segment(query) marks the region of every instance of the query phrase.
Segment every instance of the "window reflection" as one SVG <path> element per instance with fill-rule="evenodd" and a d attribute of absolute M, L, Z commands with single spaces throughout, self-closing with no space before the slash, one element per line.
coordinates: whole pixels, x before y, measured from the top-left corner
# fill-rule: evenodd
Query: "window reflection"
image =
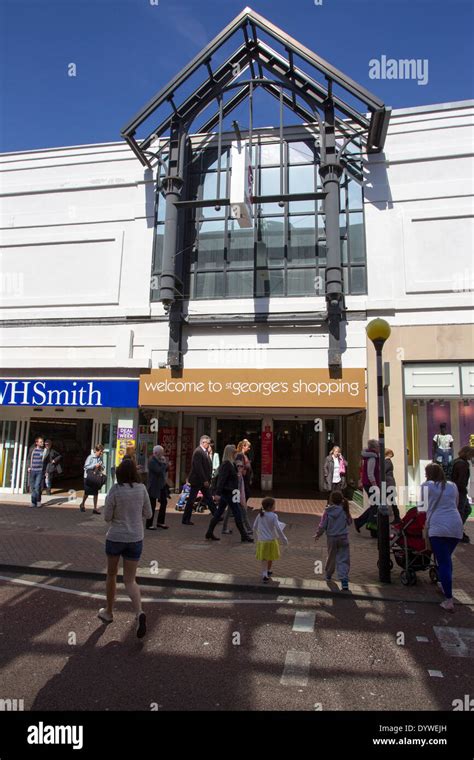
<path fill-rule="evenodd" d="M 254 229 L 242 228 L 230 217 L 230 206 L 197 208 L 189 214 L 183 243 L 190 271 L 186 294 L 193 298 L 211 298 L 267 296 L 315 296 L 314 277 L 323 277 L 327 259 L 324 205 L 322 200 L 279 202 L 260 204 L 254 207 Z M 345 293 L 366 293 L 365 241 L 362 188 L 345 171 L 341 181 L 339 224 Z M 320 157 L 312 139 L 287 142 L 284 147 L 284 169 L 290 194 L 313 193 L 322 186 L 316 164 Z M 214 147 L 194 153 L 187 184 L 187 198 L 213 200 L 217 198 L 217 151 Z M 254 146 L 254 158 L 259 158 L 254 191 L 260 195 L 280 196 L 280 145 L 278 141 Z M 153 275 L 161 273 L 165 211 L 165 199 L 159 195 L 156 224 L 156 241 L 153 259 Z M 230 151 L 227 147 L 221 157 L 221 198 L 229 198 L 231 170 Z M 151 297 L 160 297 L 154 290 Z"/>

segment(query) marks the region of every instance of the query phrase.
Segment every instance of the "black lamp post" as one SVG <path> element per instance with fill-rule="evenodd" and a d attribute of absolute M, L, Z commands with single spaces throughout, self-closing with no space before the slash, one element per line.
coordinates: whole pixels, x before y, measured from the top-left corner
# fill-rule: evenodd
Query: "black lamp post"
<path fill-rule="evenodd" d="M 379 567 L 379 578 L 381 582 L 391 583 L 390 562 L 390 538 L 389 515 L 387 503 L 387 492 L 385 470 L 385 436 L 384 413 L 383 381 L 382 366 L 382 352 L 384 344 L 390 335 L 391 331 L 390 325 L 383 319 L 378 318 L 371 321 L 367 326 L 366 330 L 368 337 L 373 343 L 376 353 L 377 381 L 378 425 L 380 484 L 380 497 L 378 501 L 377 520 Z"/>

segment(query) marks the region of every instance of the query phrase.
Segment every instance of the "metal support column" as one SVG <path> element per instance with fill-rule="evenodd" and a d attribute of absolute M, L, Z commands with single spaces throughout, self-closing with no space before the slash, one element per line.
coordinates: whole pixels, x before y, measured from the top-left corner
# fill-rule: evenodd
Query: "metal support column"
<path fill-rule="evenodd" d="M 324 112 L 324 142 L 325 146 L 324 157 L 319 170 L 324 191 L 327 193 L 324 201 L 327 260 L 325 275 L 325 286 L 329 340 L 329 348 L 328 363 L 330 368 L 340 368 L 342 364 L 341 358 L 340 335 L 340 324 L 343 317 L 343 290 L 339 219 L 340 207 L 340 181 L 343 170 L 337 158 L 336 150 L 334 104 L 330 96 L 325 103 Z"/>
<path fill-rule="evenodd" d="M 183 282 L 177 270 L 178 247 L 179 243 L 178 236 L 179 209 L 176 203 L 180 199 L 183 182 L 183 169 L 184 163 L 183 156 L 186 135 L 179 121 L 175 120 L 172 125 L 169 149 L 168 174 L 162 181 L 166 204 L 165 211 L 164 239 L 162 261 L 162 271 L 160 281 L 160 299 L 169 315 L 169 341 L 168 364 L 175 369 L 180 369 L 182 365 L 181 350 L 182 312 Z"/>

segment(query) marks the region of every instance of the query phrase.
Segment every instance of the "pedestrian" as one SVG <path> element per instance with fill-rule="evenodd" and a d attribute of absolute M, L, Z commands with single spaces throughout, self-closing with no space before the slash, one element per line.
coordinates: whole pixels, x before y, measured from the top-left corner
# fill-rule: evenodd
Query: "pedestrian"
<path fill-rule="evenodd" d="M 244 460 L 240 457 L 239 459 L 237 452 L 235 462 L 238 474 L 238 490 L 240 497 L 240 511 L 243 524 L 248 536 L 252 536 L 253 530 L 248 518 L 248 506 L 246 498 L 246 492 L 244 480 Z M 231 511 L 229 508 L 225 512 L 222 533 L 231 535 L 232 531 L 229 527 L 229 522 Z"/>
<path fill-rule="evenodd" d="M 469 462 L 474 458 L 474 448 L 467 446 L 463 446 L 458 453 L 458 457 L 454 460 L 451 473 L 451 480 L 457 487 L 459 495 L 459 502 L 458 506 L 463 525 L 465 524 L 470 514 L 471 508 L 468 497 L 468 487 L 470 476 L 470 466 Z M 464 531 L 462 539 L 463 543 L 470 543 L 470 538 Z"/>
<path fill-rule="evenodd" d="M 90 454 L 87 458 L 84 465 L 84 494 L 80 506 L 80 511 L 85 512 L 85 503 L 89 495 L 93 497 L 93 514 L 102 514 L 97 507 L 98 501 L 98 494 L 105 481 L 103 455 L 103 444 L 97 444 L 94 448 L 94 453 Z"/>
<path fill-rule="evenodd" d="M 248 455 L 252 446 L 248 439 L 242 439 L 237 445 L 236 463 L 241 463 L 242 469 L 242 474 L 245 492 L 245 504 L 247 507 L 250 496 L 251 487 L 253 479 L 253 474 L 251 462 Z"/>
<path fill-rule="evenodd" d="M 117 575 L 120 558 L 123 557 L 123 577 L 125 588 L 131 600 L 136 619 L 136 633 L 138 638 L 143 638 L 146 633 L 146 616 L 142 609 L 140 589 L 136 581 L 137 568 L 142 552 L 144 535 L 143 520 L 150 518 L 152 511 L 146 487 L 142 482 L 133 460 L 125 458 L 116 470 L 117 483 L 112 486 L 106 498 L 104 512 L 104 519 L 110 526 L 106 535 L 107 575 L 106 586 L 107 606 L 99 610 L 98 617 L 103 621 L 110 624 L 113 620 L 113 609 L 115 600 Z"/>
<path fill-rule="evenodd" d="M 45 442 L 45 449 L 43 461 L 45 468 L 45 480 L 46 494 L 50 495 L 52 486 L 53 479 L 56 474 L 61 474 L 62 470 L 61 466 L 59 463 L 62 458 L 62 455 L 52 447 L 52 441 L 48 438 Z"/>
<path fill-rule="evenodd" d="M 401 520 L 397 502 L 396 483 L 394 475 L 394 466 L 392 460 L 394 456 L 394 451 L 389 448 L 385 450 L 385 478 L 387 490 L 386 498 L 387 500 L 387 506 L 392 510 L 393 514 L 392 524 L 398 524 Z"/>
<path fill-rule="evenodd" d="M 213 439 L 211 439 L 208 451 L 211 459 L 212 465 L 212 473 L 211 477 L 213 481 L 217 478 L 219 468 L 220 464 L 220 458 L 217 452 L 215 447 L 215 443 Z"/>
<path fill-rule="evenodd" d="M 242 542 L 253 542 L 252 538 L 248 536 L 247 532 L 244 527 L 240 502 L 240 492 L 238 478 L 238 471 L 235 463 L 236 449 L 234 445 L 230 444 L 225 447 L 223 455 L 222 464 L 220 465 L 216 488 L 216 496 L 219 500 L 217 508 L 211 519 L 206 535 L 206 539 L 215 541 L 220 539 L 214 535 L 214 529 L 227 507 L 233 513 L 236 525 L 240 533 Z"/>
<path fill-rule="evenodd" d="M 199 445 L 193 453 L 191 471 L 188 477 L 191 488 L 189 496 L 183 513 L 182 524 L 187 525 L 194 525 L 191 521 L 192 509 L 198 493 L 201 491 L 204 501 L 212 514 L 214 514 L 216 508 L 211 493 L 210 486 L 212 474 L 212 462 L 209 456 L 208 451 L 211 438 L 208 435 L 201 436 Z"/>
<path fill-rule="evenodd" d="M 369 439 L 366 447 L 361 454 L 361 463 L 360 486 L 368 496 L 369 502 L 369 507 L 358 517 L 353 520 L 357 532 L 360 532 L 360 528 L 368 522 L 375 522 L 379 502 L 380 504 L 380 485 L 379 442 L 375 439 Z M 373 538 L 377 538 L 377 532 L 371 528 L 370 533 Z"/>
<path fill-rule="evenodd" d="M 29 484 L 31 495 L 31 506 L 35 508 L 42 508 L 41 502 L 44 474 L 45 470 L 44 455 L 44 439 L 40 436 L 35 439 L 35 444 L 30 447 L 28 454 L 28 466 Z"/>
<path fill-rule="evenodd" d="M 352 521 L 349 510 L 349 504 L 339 489 L 332 492 L 315 536 L 316 542 L 325 531 L 326 533 L 328 554 L 325 566 L 325 580 L 330 581 L 336 567 L 342 591 L 349 591 L 350 551 L 348 529 Z"/>
<path fill-rule="evenodd" d="M 329 453 L 324 462 L 324 475 L 325 489 L 330 492 L 337 490 L 344 491 L 346 484 L 347 461 L 343 457 L 339 446 L 334 446 Z"/>
<path fill-rule="evenodd" d="M 151 504 L 152 516 L 147 520 L 146 527 L 149 530 L 156 530 L 157 528 L 168 529 L 168 525 L 165 525 L 167 501 L 168 501 L 168 489 L 166 481 L 169 464 L 162 446 L 158 445 L 153 448 L 153 453 L 148 462 L 148 494 Z M 160 503 L 157 521 L 157 527 L 153 527 L 153 522 L 157 499 Z"/>
<path fill-rule="evenodd" d="M 439 579 L 445 598 L 441 605 L 444 610 L 454 612 L 454 603 L 452 593 L 452 555 L 463 534 L 463 524 L 458 508 L 459 496 L 457 488 L 454 483 L 446 481 L 446 477 L 442 466 L 438 464 L 429 464 L 425 469 L 426 480 L 421 486 L 424 503 L 428 502 L 425 531 L 437 562 Z"/>
<path fill-rule="evenodd" d="M 273 573 L 271 569 L 274 561 L 280 558 L 280 539 L 286 545 L 288 545 L 288 540 L 283 531 L 284 524 L 279 522 L 278 517 L 275 511 L 276 503 L 272 497 L 267 497 L 262 500 L 260 509 L 254 524 L 254 533 L 257 537 L 256 550 L 256 558 L 262 562 L 262 582 L 268 583 Z"/>

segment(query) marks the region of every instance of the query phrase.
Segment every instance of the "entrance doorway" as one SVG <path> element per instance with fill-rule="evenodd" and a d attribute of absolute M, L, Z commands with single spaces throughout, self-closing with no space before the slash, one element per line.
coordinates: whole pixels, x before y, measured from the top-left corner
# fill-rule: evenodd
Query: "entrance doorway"
<path fill-rule="evenodd" d="M 314 423 L 311 419 L 306 421 L 288 420 L 274 420 L 274 452 L 273 475 L 273 492 L 277 494 L 299 496 L 303 494 L 315 498 L 319 489 L 319 443 L 318 434 L 314 429 Z"/>
<path fill-rule="evenodd" d="M 217 450 L 221 458 L 226 445 L 231 444 L 236 445 L 245 438 L 249 440 L 251 444 L 251 449 L 247 453 L 252 465 L 254 489 L 260 489 L 261 463 L 261 419 L 232 419 L 225 418 L 221 419 L 217 419 L 217 431 L 216 442 Z"/>
<path fill-rule="evenodd" d="M 52 441 L 52 446 L 62 457 L 61 461 L 62 473 L 54 477 L 53 484 L 53 493 L 67 492 L 72 489 L 78 491 L 83 489 L 83 469 L 85 460 L 90 453 L 91 446 L 93 419 L 75 419 L 31 418 L 30 425 L 30 435 L 28 445 L 33 445 L 36 438 L 40 436 Z"/>

